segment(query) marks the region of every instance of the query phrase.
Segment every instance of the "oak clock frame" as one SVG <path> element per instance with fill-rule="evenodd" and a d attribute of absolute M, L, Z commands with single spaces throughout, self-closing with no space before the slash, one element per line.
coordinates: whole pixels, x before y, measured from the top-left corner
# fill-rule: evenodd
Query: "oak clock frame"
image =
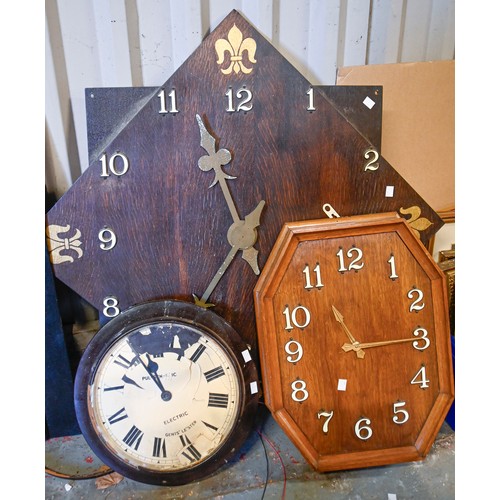
<path fill-rule="evenodd" d="M 267 261 L 254 292 L 264 394 L 266 404 L 281 427 L 311 465 L 321 472 L 376 466 L 423 459 L 429 451 L 452 403 L 454 392 L 446 281 L 444 275 L 406 221 L 394 213 L 347 217 L 333 220 L 324 219 L 285 224 Z"/>

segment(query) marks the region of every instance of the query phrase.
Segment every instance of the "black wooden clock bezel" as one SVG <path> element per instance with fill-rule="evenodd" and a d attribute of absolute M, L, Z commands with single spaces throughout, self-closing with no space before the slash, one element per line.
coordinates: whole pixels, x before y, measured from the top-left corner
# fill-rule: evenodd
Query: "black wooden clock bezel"
<path fill-rule="evenodd" d="M 229 323 L 213 312 L 183 301 L 154 301 L 131 307 L 105 325 L 90 342 L 83 356 L 76 375 L 74 396 L 77 418 L 83 435 L 96 455 L 110 468 L 131 479 L 148 484 L 169 485 L 177 485 L 191 482 L 211 474 L 227 462 L 242 445 L 251 431 L 259 401 L 258 378 L 256 365 L 253 359 L 247 360 L 240 354 L 249 349 Z M 216 449 L 214 454 L 190 468 L 172 472 L 160 472 L 146 468 L 136 468 L 118 457 L 106 444 L 97 431 L 93 423 L 93 413 L 89 396 L 91 386 L 100 363 L 105 355 L 117 341 L 138 328 L 160 322 L 172 322 L 185 325 L 198 330 L 215 341 L 224 351 L 230 360 L 237 375 L 240 400 L 236 418 L 223 444 Z"/>

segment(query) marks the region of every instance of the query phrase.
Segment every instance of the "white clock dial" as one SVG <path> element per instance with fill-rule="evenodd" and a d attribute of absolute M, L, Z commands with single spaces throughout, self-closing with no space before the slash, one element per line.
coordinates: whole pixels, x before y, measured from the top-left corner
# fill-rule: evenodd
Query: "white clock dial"
<path fill-rule="evenodd" d="M 236 369 L 232 361 L 221 346 L 198 330 L 175 322 L 160 322 L 131 332 L 117 341 L 105 355 L 101 361 L 89 394 L 94 414 L 94 425 L 109 447 L 132 464 L 160 470 L 180 470 L 189 468 L 212 454 L 233 427 L 239 406 Z M 185 345 L 181 347 L 180 336 Z"/>

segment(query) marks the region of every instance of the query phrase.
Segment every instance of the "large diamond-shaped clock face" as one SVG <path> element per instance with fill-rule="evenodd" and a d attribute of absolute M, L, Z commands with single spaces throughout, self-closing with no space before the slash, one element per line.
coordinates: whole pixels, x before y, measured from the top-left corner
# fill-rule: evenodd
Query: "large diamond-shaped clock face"
<path fill-rule="evenodd" d="M 250 346 L 255 347 L 256 337 L 252 291 L 260 271 L 284 222 L 325 217 L 323 207 L 328 203 L 340 215 L 395 211 L 406 217 L 424 243 L 440 228 L 442 220 L 381 155 L 378 146 L 359 132 L 321 88 L 313 87 L 287 60 L 236 11 L 231 12 L 163 86 L 159 87 L 92 160 L 87 170 L 47 214 L 47 239 L 55 275 L 110 319 L 132 305 L 151 300 L 178 299 L 210 307 L 230 323 Z"/>

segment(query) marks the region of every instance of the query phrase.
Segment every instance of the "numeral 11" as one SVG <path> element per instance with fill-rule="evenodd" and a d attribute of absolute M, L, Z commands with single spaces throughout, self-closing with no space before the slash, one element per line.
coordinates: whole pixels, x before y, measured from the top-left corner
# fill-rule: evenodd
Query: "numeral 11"
<path fill-rule="evenodd" d="M 164 114 L 169 113 L 174 114 L 178 112 L 177 105 L 176 93 L 175 89 L 171 90 L 167 97 L 165 91 L 163 88 L 157 95 L 160 100 L 160 109 L 159 113 Z M 168 96 L 168 102 L 166 101 Z"/>
<path fill-rule="evenodd" d="M 324 286 L 321 280 L 320 267 L 319 263 L 314 267 L 313 272 L 315 275 L 316 283 L 314 286 L 311 282 L 311 274 L 309 266 L 310 265 L 306 265 L 303 271 L 305 278 L 306 284 L 304 288 L 306 289 L 319 288 L 323 287 Z"/>

